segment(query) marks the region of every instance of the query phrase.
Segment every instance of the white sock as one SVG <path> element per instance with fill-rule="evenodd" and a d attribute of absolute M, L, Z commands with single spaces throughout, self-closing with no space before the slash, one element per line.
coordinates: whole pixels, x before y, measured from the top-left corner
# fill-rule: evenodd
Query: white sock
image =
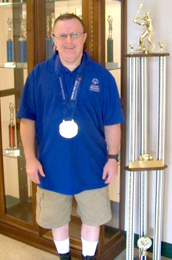
<path fill-rule="evenodd" d="M 82 252 L 83 256 L 94 256 L 95 254 L 98 242 L 98 241 L 95 242 L 87 241 L 82 238 L 81 237 L 82 243 Z"/>
<path fill-rule="evenodd" d="M 65 239 L 67 240 L 60 241 L 56 241 L 54 240 L 55 245 L 57 250 L 59 254 L 64 254 L 69 253 L 70 250 L 69 245 L 69 238 Z"/>

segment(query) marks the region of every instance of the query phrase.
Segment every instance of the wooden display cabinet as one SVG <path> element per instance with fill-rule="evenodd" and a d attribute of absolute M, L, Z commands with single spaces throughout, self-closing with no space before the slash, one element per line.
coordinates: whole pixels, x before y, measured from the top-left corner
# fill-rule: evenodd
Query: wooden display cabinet
<path fill-rule="evenodd" d="M 114 41 L 114 53 L 113 57 L 116 67 L 110 70 L 115 77 L 118 84 L 122 102 L 125 100 L 125 94 L 122 87 L 125 83 L 125 79 L 121 75 L 125 65 L 121 59 L 124 48 L 126 48 L 124 37 L 125 21 L 123 18 L 126 13 L 126 1 L 100 0 L 45 1 L 41 0 L 35 0 L 24 1 L 10 0 L 6 3 L 0 2 L 0 109 L 0 185 L 0 233 L 4 234 L 18 240 L 52 253 L 57 254 L 53 241 L 51 231 L 42 228 L 38 226 L 35 219 L 36 199 L 36 185 L 32 184 L 26 175 L 25 168 L 25 161 L 19 131 L 19 121 L 16 117 L 16 112 L 19 105 L 23 87 L 28 74 L 37 63 L 49 58 L 52 55 L 51 50 L 52 43 L 51 38 L 52 33 L 51 28 L 53 21 L 59 14 L 67 12 L 72 12 L 80 16 L 84 22 L 87 34 L 87 50 L 91 57 L 101 64 L 107 66 L 107 41 L 109 30 L 109 25 L 107 21 L 108 14 L 113 17 L 113 23 L 112 37 Z M 123 140 L 121 144 L 121 162 L 119 168 L 119 177 L 110 187 L 110 196 L 112 200 L 113 215 L 113 219 L 106 225 L 101 226 L 100 239 L 97 250 L 96 259 L 114 259 L 125 247 L 125 238 L 123 230 L 124 210 L 124 195 L 125 183 L 122 167 L 125 155 L 123 153 L 125 150 L 125 127 L 123 126 L 122 130 Z M 81 221 L 75 210 L 76 206 L 74 201 L 73 205 L 72 218 L 70 224 L 70 237 L 72 258 L 80 259 L 81 253 L 81 248 L 80 233 Z M 12 60 L 9 61 L 7 43 L 10 37 L 12 44 Z M 9 125 L 12 123 L 15 128 L 11 141 L 9 134 Z M 21 41 L 27 43 L 27 48 L 23 54 L 21 54 Z M 22 55 L 26 55 L 24 60 Z"/>

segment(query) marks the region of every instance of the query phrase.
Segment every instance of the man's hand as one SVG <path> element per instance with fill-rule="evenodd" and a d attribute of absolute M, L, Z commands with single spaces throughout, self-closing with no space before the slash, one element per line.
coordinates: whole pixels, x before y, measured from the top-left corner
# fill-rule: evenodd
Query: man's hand
<path fill-rule="evenodd" d="M 112 183 L 113 181 L 116 177 L 118 173 L 118 164 L 116 160 L 114 159 L 109 159 L 105 165 L 103 171 L 103 175 L 102 177 L 106 185 L 107 184 Z"/>
<path fill-rule="evenodd" d="M 32 181 L 36 184 L 40 184 L 40 180 L 39 175 L 43 176 L 41 177 L 45 177 L 45 176 L 41 163 L 35 158 L 31 159 L 26 161 L 26 171 L 27 175 L 30 179 Z"/>

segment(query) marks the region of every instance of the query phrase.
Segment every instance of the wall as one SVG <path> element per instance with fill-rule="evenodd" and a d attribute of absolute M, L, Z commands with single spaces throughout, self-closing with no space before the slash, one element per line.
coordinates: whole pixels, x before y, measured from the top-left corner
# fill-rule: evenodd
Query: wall
<path fill-rule="evenodd" d="M 172 213 L 172 205 L 171 201 L 172 195 L 172 155 L 172 116 L 172 104 L 171 100 L 172 96 L 172 87 L 171 89 L 172 79 L 171 67 L 172 62 L 172 31 L 171 27 L 172 17 L 172 2 L 168 0 L 142 0 L 142 2 L 135 0 L 128 0 L 128 16 L 127 18 L 128 42 L 135 42 L 135 50 L 139 43 L 139 38 L 146 27 L 133 23 L 133 19 L 140 4 L 144 4 L 138 16 L 145 16 L 146 12 L 150 10 L 154 25 L 154 33 L 152 38 L 159 51 L 159 40 L 164 41 L 164 52 L 169 52 L 171 56 L 167 58 L 167 82 L 166 105 L 166 125 L 165 158 L 165 163 L 168 167 L 164 174 L 164 191 L 163 214 L 162 241 L 172 244 L 172 235 L 171 237 L 172 227 L 171 219 Z M 150 97 L 149 98 L 149 133 L 153 135 L 149 138 L 150 144 L 149 148 L 151 153 L 156 152 L 155 138 L 157 130 L 155 117 L 156 113 L 156 102 L 155 100 L 157 96 L 158 74 L 158 63 L 156 58 L 151 58 L 149 66 L 148 80 Z M 156 175 L 154 171 L 149 176 L 148 194 L 149 198 L 148 215 L 148 235 L 153 237 L 154 224 L 155 204 L 154 198 L 155 194 L 155 189 Z M 135 214 L 136 218 L 135 223 L 135 233 L 139 233 L 138 220 L 138 199 L 136 199 L 136 205 Z M 127 231 L 127 213 L 125 226 Z M 136 187 L 138 183 L 138 179 L 136 177 Z M 136 195 L 138 194 L 138 190 L 136 188 Z M 128 54 L 130 49 L 128 45 Z M 127 204 L 126 209 L 127 211 Z"/>

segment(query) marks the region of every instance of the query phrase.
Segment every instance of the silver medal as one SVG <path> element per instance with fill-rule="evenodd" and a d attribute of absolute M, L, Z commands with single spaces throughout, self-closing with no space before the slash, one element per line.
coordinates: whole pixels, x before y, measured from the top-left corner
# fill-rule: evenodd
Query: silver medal
<path fill-rule="evenodd" d="M 71 120 L 67 121 L 63 120 L 63 121 L 59 126 L 59 132 L 62 137 L 67 138 L 72 138 L 76 136 L 78 132 L 78 125 L 73 121 L 75 120 Z"/>

